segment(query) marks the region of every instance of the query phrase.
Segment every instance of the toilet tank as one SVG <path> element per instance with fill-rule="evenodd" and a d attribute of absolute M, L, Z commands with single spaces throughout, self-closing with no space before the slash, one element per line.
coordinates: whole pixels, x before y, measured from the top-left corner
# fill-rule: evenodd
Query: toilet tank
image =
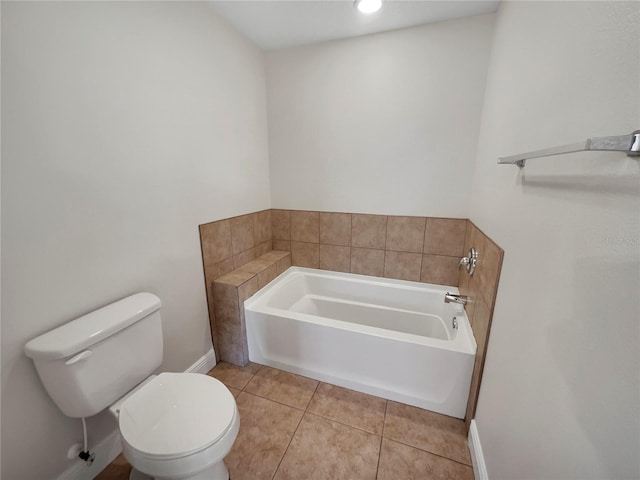
<path fill-rule="evenodd" d="M 77 418 L 92 416 L 105 409 L 147 377 L 161 365 L 163 354 L 163 344 L 160 311 L 161 303 L 158 297 L 150 293 L 137 293 L 85 315 L 46 333 L 28 342 L 25 346 L 25 354 L 33 359 L 38 373 L 45 388 L 55 403 L 66 416 Z"/>

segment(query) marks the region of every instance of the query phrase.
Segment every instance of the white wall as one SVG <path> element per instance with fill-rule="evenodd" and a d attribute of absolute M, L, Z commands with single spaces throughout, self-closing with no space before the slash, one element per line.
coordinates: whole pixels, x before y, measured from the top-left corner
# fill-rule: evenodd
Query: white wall
<path fill-rule="evenodd" d="M 272 203 L 274 208 L 286 208 L 377 213 L 466 217 L 493 25 L 493 14 L 374 35 L 267 53 L 267 79 Z"/>
<path fill-rule="evenodd" d="M 640 360 L 639 356 L 640 226 L 640 162 L 621 153 L 582 153 L 529 161 L 524 169 L 496 165 L 496 157 L 579 141 L 590 136 L 627 134 L 640 127 L 640 3 L 636 2 L 503 2 L 499 11 L 489 71 L 472 196 L 471 219 L 506 250 L 476 418 L 490 479 L 640 479 Z"/>
<path fill-rule="evenodd" d="M 63 417 L 47 396 L 23 350 L 24 342 L 77 316 L 132 293 L 150 290 L 162 299 L 165 336 L 165 370 L 183 370 L 211 348 L 198 231 L 200 223 L 270 207 L 263 54 L 201 4 L 188 2 L 2 2 L 2 360 L 2 477 L 13 480 L 54 478 L 69 465 L 65 455 L 70 445 L 81 438 L 80 422 Z M 93 441 L 104 435 L 104 420 L 94 423 Z"/>

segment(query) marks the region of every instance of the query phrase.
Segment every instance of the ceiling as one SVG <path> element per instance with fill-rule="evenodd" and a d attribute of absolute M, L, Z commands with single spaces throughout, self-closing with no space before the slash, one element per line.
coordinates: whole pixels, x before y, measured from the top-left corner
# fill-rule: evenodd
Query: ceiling
<path fill-rule="evenodd" d="M 500 4 L 499 0 L 486 1 L 482 0 L 463 1 L 455 0 L 441 1 L 419 0 L 384 0 L 382 9 L 374 14 L 366 15 L 359 13 L 352 0 L 249 0 L 228 0 L 224 1 L 211 0 L 206 3 L 263 50 L 272 50 L 357 36 L 463 17 L 495 12 Z"/>

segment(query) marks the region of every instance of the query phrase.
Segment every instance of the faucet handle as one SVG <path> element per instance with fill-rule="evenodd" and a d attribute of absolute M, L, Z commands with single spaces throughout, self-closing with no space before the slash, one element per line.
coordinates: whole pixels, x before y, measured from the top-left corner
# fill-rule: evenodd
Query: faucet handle
<path fill-rule="evenodd" d="M 470 261 L 469 257 L 462 257 L 459 262 L 457 267 L 458 271 L 462 265 L 467 266 L 470 262 Z"/>
<path fill-rule="evenodd" d="M 478 251 L 473 247 L 471 247 L 468 253 L 468 256 L 461 258 L 458 265 L 458 270 L 462 265 L 466 266 L 467 271 L 469 274 L 469 276 L 473 276 L 477 264 L 478 256 Z"/>

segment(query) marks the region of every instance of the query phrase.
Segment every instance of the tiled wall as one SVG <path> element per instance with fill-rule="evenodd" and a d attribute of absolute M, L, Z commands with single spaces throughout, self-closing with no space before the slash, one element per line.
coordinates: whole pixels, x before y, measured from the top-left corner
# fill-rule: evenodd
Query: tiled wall
<path fill-rule="evenodd" d="M 272 249 L 271 210 L 264 210 L 258 212 L 200 225 L 200 237 L 205 277 L 205 281 L 213 344 L 218 346 L 217 331 L 215 321 L 213 295 L 214 295 L 213 284 L 214 280 L 244 265 Z M 216 347 L 216 355 L 219 356 L 219 351 Z"/>
<path fill-rule="evenodd" d="M 461 269 L 458 284 L 461 294 L 468 295 L 472 301 L 464 307 L 472 326 L 477 345 L 477 350 L 465 420 L 469 428 L 470 420 L 474 418 L 485 359 L 495 301 L 504 251 L 469 220 L 467 227 L 464 245 L 465 256 L 472 246 L 478 251 L 478 263 L 474 275 L 470 277 L 465 269 Z"/>
<path fill-rule="evenodd" d="M 212 330 L 219 342 L 216 347 L 216 354 L 222 360 L 240 366 L 245 366 L 249 361 L 245 319 L 243 302 L 291 266 L 291 257 L 290 252 L 270 251 L 230 273 L 218 278 L 214 281 L 214 299 L 215 331 L 212 325 Z"/>
<path fill-rule="evenodd" d="M 463 251 L 467 220 L 424 217 L 391 216 L 347 213 L 334 213 L 293 210 L 271 210 L 273 249 L 291 251 L 293 265 L 376 276 L 456 286 L 458 282 L 457 266 Z"/>

